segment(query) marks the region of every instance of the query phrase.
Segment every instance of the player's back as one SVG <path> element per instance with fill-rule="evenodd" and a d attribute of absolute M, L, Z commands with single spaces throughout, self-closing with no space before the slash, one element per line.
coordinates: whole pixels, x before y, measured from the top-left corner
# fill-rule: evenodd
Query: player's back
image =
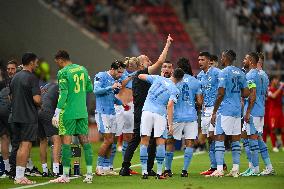
<path fill-rule="evenodd" d="M 177 86 L 180 92 L 180 94 L 177 102 L 174 107 L 174 121 L 177 122 L 182 122 L 195 121 L 197 118 L 197 113 L 195 107 L 195 102 L 196 96 L 197 94 L 201 94 L 201 85 L 198 79 L 194 78 L 194 77 L 187 74 L 185 74 L 183 79 L 182 82 L 178 83 Z"/>
<path fill-rule="evenodd" d="M 238 68 L 234 66 L 227 66 L 227 67 L 223 69 L 220 73 L 219 78 L 219 87 L 221 87 L 225 88 L 225 95 L 220 107 L 220 112 L 222 115 L 229 116 L 234 116 L 238 117 L 241 116 L 241 90 L 246 87 L 245 74 Z"/>
<path fill-rule="evenodd" d="M 59 72 L 59 81 L 60 83 L 60 79 L 66 79 L 66 86 L 62 85 L 68 90 L 68 93 L 66 103 L 64 109 L 64 118 L 62 119 L 75 119 L 86 118 L 88 117 L 86 103 L 86 93 L 92 91 L 92 87 L 88 73 L 86 69 L 82 66 L 75 64 L 71 64 L 67 66 L 66 66 L 61 70 Z"/>
<path fill-rule="evenodd" d="M 145 103 L 143 107 L 143 111 L 149 111 L 160 114 L 161 115 L 166 115 L 166 107 L 169 100 L 174 95 L 178 95 L 179 92 L 177 87 L 175 85 L 170 79 L 159 76 L 147 76 L 147 77 L 152 79 L 152 84 L 148 92 Z"/>

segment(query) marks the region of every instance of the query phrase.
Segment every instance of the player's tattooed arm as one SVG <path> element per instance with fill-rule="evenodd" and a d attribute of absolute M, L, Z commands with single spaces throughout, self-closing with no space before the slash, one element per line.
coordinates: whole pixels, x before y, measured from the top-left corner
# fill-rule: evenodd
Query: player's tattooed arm
<path fill-rule="evenodd" d="M 169 49 L 173 40 L 170 35 L 169 33 L 166 44 L 159 58 L 156 63 L 148 67 L 148 73 L 151 74 L 156 74 L 154 73 L 158 74 L 163 63 L 165 62 L 168 52 Z"/>
<path fill-rule="evenodd" d="M 217 98 L 215 102 L 213 111 L 211 119 L 211 123 L 214 127 L 216 120 L 216 115 L 217 111 L 219 108 L 222 102 L 225 95 L 225 88 L 221 87 L 218 89 L 218 93 Z"/>
<path fill-rule="evenodd" d="M 199 111 L 202 109 L 203 101 L 203 95 L 201 94 L 197 94 L 196 97 L 196 104 L 198 108 L 198 112 Z"/>
<path fill-rule="evenodd" d="M 244 120 L 246 123 L 250 123 L 249 122 L 251 111 L 255 103 L 256 99 L 256 88 L 254 87 L 255 88 L 250 88 L 250 93 L 248 101 L 248 107 L 246 111 L 245 118 L 244 116 Z"/>
<path fill-rule="evenodd" d="M 248 87 L 244 88 L 241 90 L 241 94 L 243 98 L 247 98 L 250 94 L 250 92 L 248 88 L 246 88 Z"/>
<path fill-rule="evenodd" d="M 174 106 L 174 102 L 173 100 L 169 100 L 167 107 L 167 118 L 169 129 L 169 135 L 172 135 L 173 133 L 173 116 Z"/>
<path fill-rule="evenodd" d="M 125 88 L 125 87 L 129 81 L 131 81 L 133 78 L 133 76 L 129 76 L 131 77 L 128 77 L 121 82 L 121 87 L 124 88 Z"/>

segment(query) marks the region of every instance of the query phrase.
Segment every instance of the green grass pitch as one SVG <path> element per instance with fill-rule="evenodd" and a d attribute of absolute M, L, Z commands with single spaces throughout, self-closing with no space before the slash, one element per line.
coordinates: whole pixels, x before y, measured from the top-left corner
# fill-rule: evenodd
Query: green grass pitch
<path fill-rule="evenodd" d="M 156 180 L 154 177 L 147 180 L 141 180 L 141 175 L 137 175 L 128 177 L 114 176 L 100 176 L 102 177 L 94 176 L 93 184 L 87 184 L 82 182 L 83 178 L 82 177 L 71 180 L 71 183 L 67 184 L 51 184 L 47 183 L 50 178 L 32 177 L 30 179 L 37 181 L 37 184 L 43 183 L 43 185 L 32 187 L 35 188 L 45 188 L 49 189 L 53 188 L 76 189 L 74 188 L 95 189 L 152 189 L 208 189 L 248 189 L 252 188 L 261 189 L 284 189 L 284 152 L 276 153 L 270 152 L 272 162 L 277 175 L 264 177 L 248 177 L 230 178 L 226 177 L 220 178 L 205 178 L 198 174 L 209 167 L 209 159 L 207 153 L 195 155 L 192 160 L 189 171 L 189 178 L 181 178 L 180 174 L 183 163 L 183 158 L 178 158 L 173 161 L 173 170 L 174 176 L 166 180 Z M 0 179 L 0 189 L 22 187 L 19 185 L 14 185 L 12 180 L 7 179 Z M 32 149 L 32 158 L 38 168 L 41 170 L 41 167 L 39 159 L 39 150 L 37 147 Z M 246 169 L 248 164 L 244 152 L 242 151 L 240 170 L 243 171 Z M 118 151 L 115 160 L 115 167 L 118 168 L 121 166 L 122 156 Z M 225 154 L 225 158 L 228 168 L 232 168 L 231 153 L 229 152 Z M 96 159 L 99 145 L 98 143 L 93 146 L 94 154 L 94 171 L 95 169 Z M 135 153 L 132 164 L 139 164 L 139 149 Z M 85 173 L 84 162 L 83 156 L 81 166 L 83 173 Z M 175 152 L 175 157 L 183 155 L 181 151 Z M 265 168 L 260 157 L 260 169 Z M 140 167 L 134 167 L 133 169 L 140 172 Z"/>

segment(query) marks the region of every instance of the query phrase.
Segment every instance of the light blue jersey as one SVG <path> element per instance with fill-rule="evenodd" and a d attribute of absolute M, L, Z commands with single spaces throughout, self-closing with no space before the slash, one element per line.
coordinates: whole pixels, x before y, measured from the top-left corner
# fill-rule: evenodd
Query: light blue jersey
<path fill-rule="evenodd" d="M 112 85 L 117 81 L 107 72 L 100 72 L 95 76 L 94 83 L 94 91 L 96 98 L 96 112 L 99 113 L 110 115 L 115 115 L 115 111 L 114 104 L 117 104 L 122 105 L 121 101 L 120 101 L 115 97 L 115 93 L 113 89 L 112 90 Z"/>
<path fill-rule="evenodd" d="M 174 122 L 192 122 L 197 120 L 197 112 L 195 108 L 196 95 L 200 94 L 202 93 L 201 88 L 201 84 L 197 79 L 192 76 L 185 74 L 182 81 L 177 86 L 180 92 L 180 94 L 177 102 L 174 107 Z"/>
<path fill-rule="evenodd" d="M 255 69 L 251 69 L 246 75 L 247 84 L 250 89 L 252 88 L 256 88 L 256 100 L 253 107 L 251 111 L 251 115 L 255 117 L 263 117 L 265 112 L 265 96 L 267 91 L 268 85 L 267 79 L 266 78 L 264 74 L 261 74 L 259 70 Z M 246 99 L 245 104 L 245 112 L 248 106 L 248 102 Z"/>
<path fill-rule="evenodd" d="M 147 82 L 151 83 L 151 86 L 148 92 L 142 111 L 147 111 L 159 114 L 163 116 L 166 116 L 167 112 L 166 107 L 167 109 L 167 104 L 169 100 L 173 100 L 176 104 L 179 93 L 179 92 L 178 88 L 176 86 L 170 79 L 155 75 L 147 75 Z"/>
<path fill-rule="evenodd" d="M 210 107 L 214 106 L 217 97 L 218 89 L 218 78 L 220 71 L 220 69 L 213 67 L 211 67 L 206 73 L 202 70 L 197 76 L 197 78 L 201 83 L 201 87 L 204 100 L 204 103 L 205 107 Z"/>
<path fill-rule="evenodd" d="M 218 113 L 221 113 L 221 115 L 228 116 L 237 117 L 241 117 L 241 91 L 242 89 L 247 87 L 246 79 L 245 78 L 245 74 L 238 68 L 234 66 L 227 66 L 227 67 L 220 71 L 219 78 L 219 82 L 218 87 L 220 88 L 224 88 L 225 90 L 225 95 L 218 111 Z"/>
<path fill-rule="evenodd" d="M 264 86 L 267 86 L 268 89 L 269 83 L 269 78 L 265 71 L 261 70 L 259 70 L 259 73 L 263 79 L 264 83 Z M 267 88 L 266 92 L 268 90 Z"/>
<path fill-rule="evenodd" d="M 130 77 L 136 74 L 136 72 L 131 72 L 133 73 L 126 71 L 128 70 L 125 70 L 122 76 L 118 81 L 121 82 L 129 77 Z M 132 80 L 128 81 L 125 87 L 129 89 L 132 89 L 132 81 L 134 80 L 130 79 Z"/>

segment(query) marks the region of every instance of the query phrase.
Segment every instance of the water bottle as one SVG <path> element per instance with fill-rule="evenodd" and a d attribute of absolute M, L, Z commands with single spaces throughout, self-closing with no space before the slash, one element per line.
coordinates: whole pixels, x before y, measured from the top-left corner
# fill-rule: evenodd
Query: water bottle
<path fill-rule="evenodd" d="M 78 161 L 75 161 L 74 164 L 74 176 L 79 176 L 80 174 L 80 165 Z"/>

